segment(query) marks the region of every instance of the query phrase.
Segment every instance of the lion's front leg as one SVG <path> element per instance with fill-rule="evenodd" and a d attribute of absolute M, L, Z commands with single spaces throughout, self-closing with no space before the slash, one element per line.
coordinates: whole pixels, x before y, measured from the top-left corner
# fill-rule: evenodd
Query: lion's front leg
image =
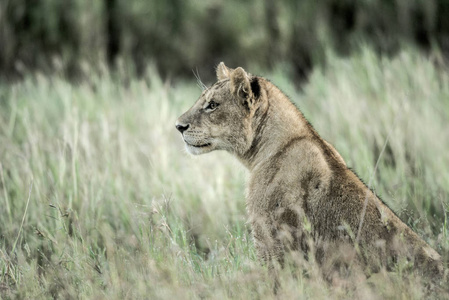
<path fill-rule="evenodd" d="M 284 255 L 284 248 L 281 242 L 277 236 L 276 227 L 274 223 L 269 218 L 263 217 L 258 217 L 251 221 L 255 247 L 259 258 L 261 261 L 271 268 L 276 264 L 282 264 Z"/>
<path fill-rule="evenodd" d="M 259 260 L 268 267 L 269 273 L 273 280 L 273 291 L 276 295 L 280 287 L 279 272 L 279 267 L 282 267 L 284 262 L 284 246 L 277 236 L 276 227 L 274 223 L 270 219 L 261 217 L 251 221 L 255 247 Z"/>

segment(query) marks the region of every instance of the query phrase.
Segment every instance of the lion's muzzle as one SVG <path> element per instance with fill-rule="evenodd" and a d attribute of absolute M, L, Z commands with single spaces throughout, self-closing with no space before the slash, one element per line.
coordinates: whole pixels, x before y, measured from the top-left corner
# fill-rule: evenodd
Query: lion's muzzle
<path fill-rule="evenodd" d="M 182 134 L 189 128 L 190 124 L 183 124 L 178 121 L 177 120 L 175 126 L 178 131 Z"/>

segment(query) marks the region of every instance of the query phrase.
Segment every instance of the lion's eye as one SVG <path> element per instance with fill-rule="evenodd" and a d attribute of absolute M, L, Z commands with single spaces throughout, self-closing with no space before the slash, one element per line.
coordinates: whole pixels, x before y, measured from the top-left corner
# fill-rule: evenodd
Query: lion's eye
<path fill-rule="evenodd" d="M 220 105 L 214 101 L 210 101 L 207 107 L 206 108 L 206 109 L 211 110 L 217 109 L 216 108 Z"/>

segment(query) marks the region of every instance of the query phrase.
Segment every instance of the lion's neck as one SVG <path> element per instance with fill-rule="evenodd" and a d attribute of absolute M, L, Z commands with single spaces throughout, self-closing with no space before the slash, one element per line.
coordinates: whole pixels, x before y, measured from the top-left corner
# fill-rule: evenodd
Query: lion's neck
<path fill-rule="evenodd" d="M 284 147 L 292 140 L 309 135 L 311 130 L 310 126 L 302 114 L 279 89 L 269 82 L 264 82 L 264 95 L 267 100 L 259 108 L 255 113 L 252 124 L 252 130 L 254 134 L 252 140 L 251 145 L 246 152 L 238 156 L 244 165 L 251 171 L 258 167 L 268 164 L 273 163 L 272 157 L 283 151 Z"/>

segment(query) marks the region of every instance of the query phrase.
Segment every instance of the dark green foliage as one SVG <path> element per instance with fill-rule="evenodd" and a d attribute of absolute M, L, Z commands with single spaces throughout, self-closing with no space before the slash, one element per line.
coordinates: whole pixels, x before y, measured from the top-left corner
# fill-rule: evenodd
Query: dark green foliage
<path fill-rule="evenodd" d="M 425 49 L 437 45 L 445 52 L 449 52 L 449 0 L 393 0 L 363 1 L 347 0 L 266 1 L 256 0 L 241 1 L 233 0 L 224 2 L 171 0 L 167 1 L 113 0 L 94 1 L 80 0 L 6 0 L 0 3 L 0 75 L 7 78 L 22 74 L 25 70 L 59 71 L 68 76 L 79 75 L 83 62 L 95 67 L 102 61 L 114 67 L 121 60 L 139 75 L 143 73 L 149 63 L 153 62 L 164 77 L 191 76 L 191 69 L 198 69 L 205 74 L 212 74 L 208 70 L 222 60 L 230 65 L 255 66 L 269 68 L 281 62 L 290 64 L 292 75 L 299 79 L 305 78 L 314 65 L 324 62 L 324 49 L 330 45 L 339 53 L 345 55 L 351 53 L 361 41 L 370 43 L 378 51 L 390 54 L 395 53 L 403 42 L 416 44 Z"/>

